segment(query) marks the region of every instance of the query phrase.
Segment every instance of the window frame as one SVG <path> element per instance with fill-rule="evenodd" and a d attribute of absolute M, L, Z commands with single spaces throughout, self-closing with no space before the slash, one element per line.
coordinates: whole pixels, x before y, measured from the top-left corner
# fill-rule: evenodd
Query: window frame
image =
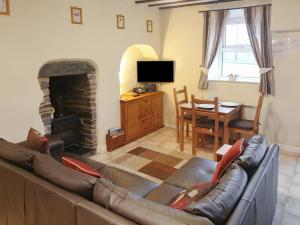
<path fill-rule="evenodd" d="M 255 57 L 252 48 L 251 44 L 249 45 L 245 44 L 235 45 L 230 46 L 230 45 L 226 46 L 226 26 L 225 29 L 223 33 L 221 42 L 217 52 L 216 58 L 218 58 L 217 69 L 216 68 L 217 73 L 217 77 L 216 75 L 212 76 L 208 76 L 209 81 L 210 80 L 217 81 L 228 81 L 252 83 L 259 83 L 260 78 L 260 74 L 259 73 L 255 75 L 251 76 L 244 76 L 240 74 L 236 74 L 239 76 L 234 80 L 231 80 L 228 76 L 228 75 L 223 74 L 224 58 L 223 56 L 224 52 L 234 51 L 234 52 L 243 52 L 252 53 L 254 57 Z M 243 20 L 244 15 L 241 15 L 243 16 L 233 18 L 229 18 L 225 26 L 232 24 L 234 25 L 245 24 Z M 235 62 L 237 61 L 236 56 L 237 58 L 236 53 L 235 54 Z M 255 60 L 255 65 L 259 66 L 258 65 L 255 58 Z M 248 63 L 244 63 L 249 65 L 251 65 Z"/>

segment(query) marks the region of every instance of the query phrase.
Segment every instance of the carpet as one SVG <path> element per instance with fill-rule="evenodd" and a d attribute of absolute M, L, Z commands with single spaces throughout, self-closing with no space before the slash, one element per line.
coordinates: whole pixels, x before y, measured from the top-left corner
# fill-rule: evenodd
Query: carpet
<path fill-rule="evenodd" d="M 122 167 L 127 168 L 132 171 L 133 170 L 146 175 L 146 176 L 151 177 L 157 180 L 162 182 L 165 180 L 182 166 L 188 161 L 186 155 L 182 155 L 180 158 L 178 152 L 174 153 L 174 156 L 170 154 L 166 154 L 145 148 L 138 147 L 112 160 L 111 162 Z"/>

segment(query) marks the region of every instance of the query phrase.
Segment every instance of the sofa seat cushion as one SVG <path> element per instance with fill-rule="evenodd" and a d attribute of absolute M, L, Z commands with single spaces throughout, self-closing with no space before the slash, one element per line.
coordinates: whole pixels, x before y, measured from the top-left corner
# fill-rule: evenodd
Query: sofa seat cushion
<path fill-rule="evenodd" d="M 114 167 L 109 166 L 105 166 L 99 170 L 103 175 L 103 177 L 110 181 L 114 184 L 123 188 L 141 197 L 143 197 L 149 193 L 154 189 L 159 186 L 159 184 L 151 181 L 142 177 Z"/>
<path fill-rule="evenodd" d="M 190 160 L 182 167 L 170 176 L 165 182 L 171 185 L 185 189 L 187 189 L 194 186 L 199 183 L 210 181 L 215 170 L 217 163 L 214 161 L 196 157 L 195 157 Z"/>
<path fill-rule="evenodd" d="M 41 177 L 65 189 L 79 194 L 87 198 L 91 199 L 93 187 L 97 180 L 97 178 L 87 175 L 67 167 L 66 167 L 54 159 L 49 155 L 42 154 L 35 157 L 33 161 L 33 168 L 35 173 Z"/>
<path fill-rule="evenodd" d="M 162 183 L 159 187 L 156 188 L 144 197 L 146 199 L 159 203 L 164 205 L 168 205 L 173 198 L 174 198 L 180 193 L 185 190 L 183 188 L 177 187 L 174 186 L 166 183 Z"/>
<path fill-rule="evenodd" d="M 40 155 L 39 151 L 32 150 L 26 147 L 12 143 L 9 142 L 3 139 L 0 139 L 0 158 L 4 159 L 11 162 L 12 163 L 27 170 L 32 170 L 32 166 L 33 158 L 38 155 Z"/>
<path fill-rule="evenodd" d="M 209 218 L 215 225 L 223 225 L 228 217 L 231 213 L 242 195 L 247 184 L 248 178 L 247 173 L 239 166 L 235 164 L 231 164 L 227 169 L 217 185 L 206 195 L 198 201 L 188 206 L 185 210 L 193 214 Z"/>
<path fill-rule="evenodd" d="M 93 196 L 94 201 L 99 204 L 133 221 L 138 224 L 149 225 L 165 225 L 169 224 L 176 225 L 182 225 L 186 224 L 193 225 L 213 225 L 212 222 L 207 219 L 200 216 L 197 216 L 156 203 L 140 197 L 131 193 L 124 189 L 115 185 L 106 179 L 100 178 L 97 182 L 94 189 Z"/>

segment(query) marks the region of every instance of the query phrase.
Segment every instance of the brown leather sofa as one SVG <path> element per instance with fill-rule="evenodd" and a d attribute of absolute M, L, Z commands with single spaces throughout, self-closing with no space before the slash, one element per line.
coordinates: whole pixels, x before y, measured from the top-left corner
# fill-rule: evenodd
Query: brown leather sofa
<path fill-rule="evenodd" d="M 222 177 L 220 183 L 206 196 L 193 206 L 203 213 L 196 215 L 170 208 L 166 204 L 175 196 L 185 188 L 190 187 L 201 181 L 209 180 L 216 166 L 216 162 L 198 158 L 194 158 L 172 175 L 163 184 L 158 184 L 146 179 L 119 169 L 111 167 L 89 159 L 72 155 L 88 163 L 94 168 L 100 171 L 106 179 L 94 179 L 63 167 L 62 165 L 48 155 L 42 155 L 25 147 L 0 140 L 0 225 L 16 225 L 20 224 L 41 225 L 99 225 L 118 224 L 122 225 L 133 224 L 157 225 L 176 224 L 189 224 L 210 225 L 215 224 L 238 225 L 271 225 L 275 211 L 277 199 L 278 157 L 279 149 L 277 145 L 268 146 L 263 144 L 264 138 L 258 136 L 253 138 L 252 143 L 247 147 L 250 152 L 263 155 L 262 160 L 253 168 L 238 162 L 230 167 Z M 69 153 L 63 153 L 55 156 L 58 160 Z"/>

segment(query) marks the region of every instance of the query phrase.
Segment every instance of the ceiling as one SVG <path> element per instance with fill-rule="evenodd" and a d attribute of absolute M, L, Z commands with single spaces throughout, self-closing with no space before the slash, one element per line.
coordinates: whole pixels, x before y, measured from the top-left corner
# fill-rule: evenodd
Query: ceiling
<path fill-rule="evenodd" d="M 135 0 L 135 3 L 138 4 L 145 4 L 149 6 L 150 7 L 156 7 L 160 9 L 166 9 L 175 8 L 192 6 L 199 5 L 205 5 L 222 3 L 227 2 L 240 1 L 238 0 Z"/>

